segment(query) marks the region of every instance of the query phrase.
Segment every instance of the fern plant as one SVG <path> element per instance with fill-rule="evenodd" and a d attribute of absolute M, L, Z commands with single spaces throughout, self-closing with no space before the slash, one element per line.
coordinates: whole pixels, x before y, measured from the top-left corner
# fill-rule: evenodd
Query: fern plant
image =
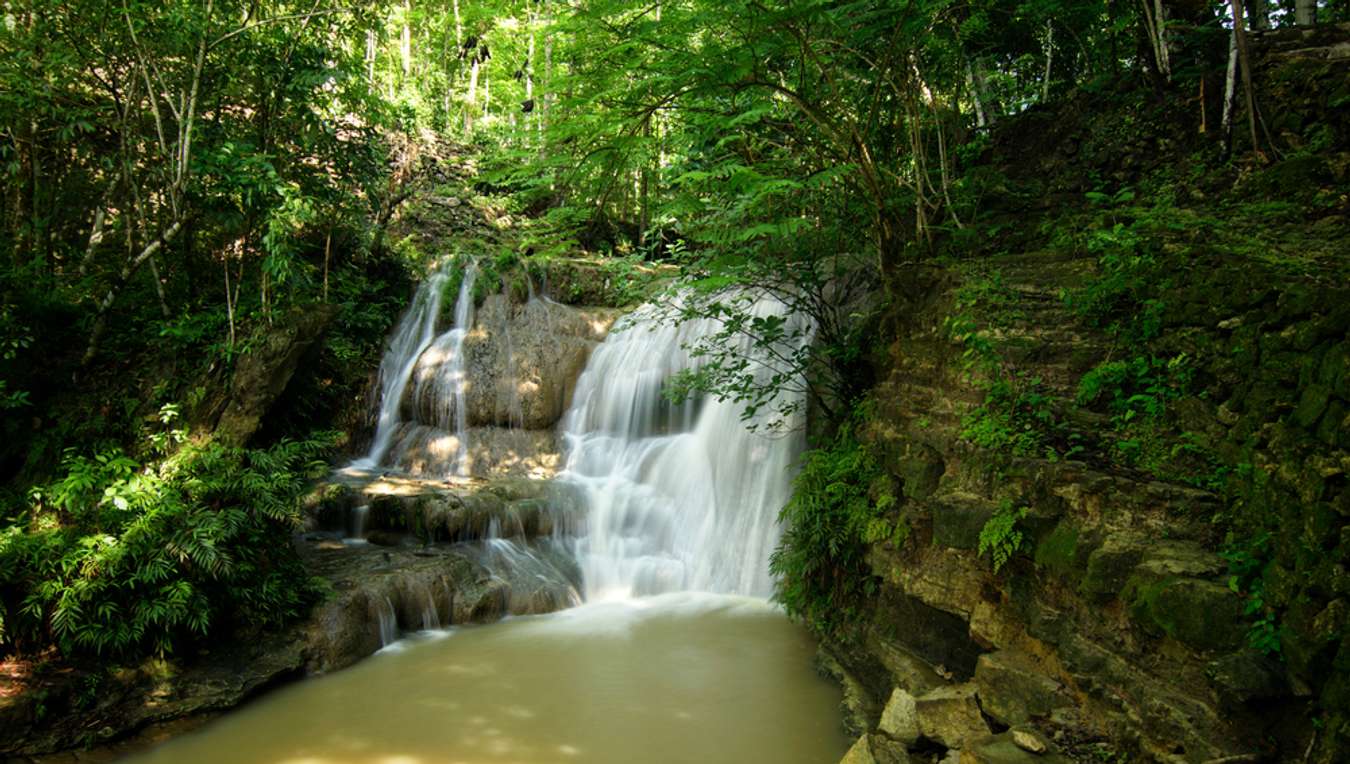
<path fill-rule="evenodd" d="M 771 570 L 779 578 L 777 600 L 819 634 L 831 634 L 858 615 L 864 598 L 876 593 L 877 581 L 864 561 L 868 545 L 881 542 L 902 543 L 909 527 L 894 515 L 896 500 L 890 477 L 868 446 L 857 439 L 856 430 L 868 416 L 868 406 L 859 407 L 829 445 L 806 453 L 792 496 L 779 517 L 785 531 L 771 559 Z"/>
<path fill-rule="evenodd" d="M 1017 507 L 1009 500 L 1004 500 L 981 529 L 977 554 L 990 556 L 996 573 L 1021 549 L 1024 539 L 1024 533 L 1018 526 L 1018 522 L 1026 516 L 1028 511 L 1026 507 Z"/>
<path fill-rule="evenodd" d="M 333 443 L 327 435 L 304 441 L 284 441 L 268 449 L 247 450 L 210 443 L 185 446 L 156 465 L 142 465 L 114 448 L 89 457 L 67 452 L 64 477 L 32 493 L 29 509 L 0 534 L 0 643 L 7 646 L 55 644 L 66 654 L 133 655 L 151 651 L 163 654 L 204 638 L 214 629 L 246 624 L 260 626 L 277 624 L 299 615 L 317 592 L 291 546 L 291 533 L 299 521 L 298 498 L 326 466 L 319 458 Z"/>

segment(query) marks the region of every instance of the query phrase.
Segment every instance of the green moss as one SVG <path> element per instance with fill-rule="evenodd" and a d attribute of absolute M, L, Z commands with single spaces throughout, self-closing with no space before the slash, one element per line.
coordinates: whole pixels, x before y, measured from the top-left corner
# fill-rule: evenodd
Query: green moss
<path fill-rule="evenodd" d="M 1037 544 L 1034 555 L 1035 562 L 1040 567 L 1045 568 L 1065 577 L 1075 577 L 1080 574 L 1082 569 L 1079 550 L 1080 540 L 1080 532 L 1077 526 L 1067 521 L 1062 521 L 1048 535 Z"/>
<path fill-rule="evenodd" d="M 1243 604 L 1241 598 L 1224 587 L 1204 580 L 1171 576 L 1155 581 L 1148 581 L 1136 576 L 1127 582 L 1124 594 L 1130 617 L 1148 633 L 1165 635 L 1192 648 L 1205 651 L 1234 649 L 1242 643 L 1246 631 L 1243 621 Z"/>

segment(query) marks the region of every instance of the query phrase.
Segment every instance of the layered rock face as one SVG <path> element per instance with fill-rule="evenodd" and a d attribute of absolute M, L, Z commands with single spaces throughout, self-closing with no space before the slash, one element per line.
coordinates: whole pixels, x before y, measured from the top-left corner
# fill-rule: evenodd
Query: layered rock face
<path fill-rule="evenodd" d="M 1151 762 L 1280 761 L 1289 751 L 1311 749 L 1310 702 L 1339 697 L 1345 602 L 1345 423 L 1339 395 L 1348 316 L 1339 297 L 1263 291 L 1266 306 L 1228 307 L 1211 293 L 1174 296 L 1175 321 L 1191 327 L 1177 335 L 1196 348 L 1214 342 L 1212 357 L 1201 356 L 1216 395 L 1176 403 L 1187 428 L 1220 454 L 1241 455 L 1267 474 L 1259 481 L 1232 483 L 1227 496 L 1099 461 L 1013 456 L 975 447 L 962 434 L 964 418 L 983 400 L 943 322 L 963 277 L 949 272 L 929 283 L 929 303 L 916 307 L 890 351 L 891 374 L 876 391 L 877 418 L 866 438 L 891 468 L 910 533 L 902 544 L 874 544 L 867 560 L 881 587 L 866 623 L 848 639 L 826 645 L 822 667 L 845 685 L 849 723 L 860 739 L 849 761 L 904 762 L 921 752 L 963 762 L 1033 762 L 1100 749 Z M 1082 432 L 1108 426 L 1087 410 L 1070 411 L 1078 379 L 1102 359 L 1107 346 L 1079 326 L 1056 293 L 1079 280 L 1090 259 L 1034 254 L 996 260 L 1017 318 L 999 330 L 1021 368 L 1041 379 L 1051 407 Z M 1251 598 L 1236 591 L 1216 525 L 1225 512 L 1265 512 L 1288 518 L 1272 542 L 1265 603 L 1283 596 L 1282 653 L 1256 650 Z M 1024 541 L 997 574 L 979 546 L 987 522 L 1011 506 Z M 1226 360 L 1241 352 L 1263 354 L 1244 374 Z M 1234 288 L 1227 300 L 1247 300 L 1251 295 Z"/>

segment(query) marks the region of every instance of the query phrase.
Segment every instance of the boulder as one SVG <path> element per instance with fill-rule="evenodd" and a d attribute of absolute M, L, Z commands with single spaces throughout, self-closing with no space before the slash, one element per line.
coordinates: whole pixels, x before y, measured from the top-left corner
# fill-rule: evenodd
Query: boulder
<path fill-rule="evenodd" d="M 907 745 L 913 745 L 921 735 L 915 697 L 902 688 L 895 688 L 892 693 L 882 713 L 878 728 L 884 734 Z"/>
<path fill-rule="evenodd" d="M 967 683 L 937 689 L 923 695 L 915 700 L 915 708 L 922 737 L 947 747 L 964 749 L 967 744 L 989 735 L 990 730 L 982 715 L 976 698 L 977 692 L 975 685 Z"/>
<path fill-rule="evenodd" d="M 862 734 L 841 760 L 839 764 L 876 764 L 876 761 L 871 752 L 867 734 Z"/>
<path fill-rule="evenodd" d="M 1243 600 L 1226 587 L 1210 581 L 1190 578 L 1169 578 L 1157 583 L 1133 586 L 1130 610 L 1131 616 L 1148 631 L 1160 631 L 1193 649 L 1204 651 L 1233 650 L 1244 641 L 1246 631 L 1243 612 Z"/>
<path fill-rule="evenodd" d="M 1142 558 L 1146 547 L 1145 539 L 1130 532 L 1108 536 L 1088 557 L 1086 571 L 1080 585 L 1080 590 L 1089 596 L 1110 597 L 1120 592 L 1133 570 Z"/>
<path fill-rule="evenodd" d="M 515 305 L 501 295 L 491 295 L 482 303 L 474 330 L 464 339 L 469 378 L 473 383 L 467 392 L 467 414 L 470 425 L 515 427 L 537 430 L 551 430 L 562 416 L 593 347 L 605 337 L 618 312 L 606 309 L 578 309 L 539 299 Z"/>
<path fill-rule="evenodd" d="M 1039 671 L 1030 656 L 1015 651 L 1005 650 L 985 654 L 980 657 L 975 672 L 974 683 L 978 690 L 980 705 L 989 716 L 1004 724 L 1013 725 L 1023 724 L 1036 718 L 1048 717 L 1055 708 L 1071 705 L 1070 699 L 1066 697 L 1059 682 Z"/>
<path fill-rule="evenodd" d="M 935 506 L 932 513 L 933 540 L 935 544 L 957 549 L 976 549 L 979 543 L 980 534 L 986 524 L 994 515 L 998 505 L 971 495 L 953 493 L 934 497 Z"/>
<path fill-rule="evenodd" d="M 862 734 L 845 755 L 839 764 L 910 764 L 911 759 L 905 746 L 882 735 L 874 734 Z"/>
<path fill-rule="evenodd" d="M 304 356 L 324 334 L 336 315 L 336 307 L 321 306 L 316 308 L 296 309 L 288 313 L 237 361 L 227 397 L 215 425 L 214 432 L 224 443 L 244 446 L 259 428 L 266 413 L 288 385 Z"/>

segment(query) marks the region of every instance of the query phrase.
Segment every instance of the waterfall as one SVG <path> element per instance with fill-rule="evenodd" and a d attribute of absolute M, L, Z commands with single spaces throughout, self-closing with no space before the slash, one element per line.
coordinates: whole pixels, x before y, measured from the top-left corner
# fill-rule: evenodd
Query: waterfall
<path fill-rule="evenodd" d="M 411 305 L 396 326 L 379 368 L 377 386 L 380 392 L 380 406 L 375 437 L 366 458 L 357 462 L 355 466 L 372 467 L 380 464 L 386 453 L 399 423 L 399 410 L 404 391 L 413 373 L 418 359 L 435 338 L 436 320 L 440 310 L 442 292 L 449 277 L 443 265 L 417 288 Z"/>
<path fill-rule="evenodd" d="M 396 613 L 392 602 L 388 596 L 383 596 L 375 602 L 379 633 L 382 647 L 386 647 L 399 640 L 399 632 Z"/>
<path fill-rule="evenodd" d="M 463 342 L 474 324 L 474 304 L 473 289 L 477 274 L 476 264 L 471 263 L 464 271 L 456 303 L 453 328 L 438 337 L 425 352 L 418 369 L 414 392 L 418 399 L 419 409 L 436 411 L 435 426 L 439 429 L 453 432 L 457 451 L 451 466 L 451 473 L 458 476 L 468 476 L 469 470 L 466 394 L 469 383 Z"/>
<path fill-rule="evenodd" d="M 441 436 L 418 432 L 418 427 L 399 418 L 406 393 L 436 411 L 436 428 L 454 432 L 454 450 L 450 468 L 451 475 L 466 476 L 469 470 L 467 423 L 465 397 L 468 384 L 464 340 L 473 325 L 474 302 L 473 289 L 477 273 L 476 264 L 470 263 L 463 271 L 455 307 L 453 328 L 437 336 L 435 331 L 444 289 L 449 277 L 446 265 L 440 268 L 417 289 L 412 304 L 396 326 L 379 370 L 380 411 L 376 433 L 368 455 L 351 466 L 364 469 L 398 464 L 411 439 Z"/>
<path fill-rule="evenodd" d="M 561 480 L 579 492 L 589 511 L 574 547 L 583 578 L 587 600 L 619 598 L 687 589 L 768 596 L 773 587 L 767 564 L 780 535 L 776 517 L 790 494 L 793 466 L 804 444 L 800 412 L 783 432 L 752 432 L 742 419 L 742 406 L 732 401 L 690 400 L 675 406 L 662 397 L 662 386 L 676 373 L 700 364 L 689 348 L 700 339 L 714 336 L 723 326 L 712 319 L 673 324 L 648 305 L 622 320 L 590 357 L 563 423 L 568 458 Z M 778 315 L 786 317 L 793 341 L 810 342 L 811 326 L 804 318 L 787 315 L 784 304 L 762 297 L 750 309 L 759 316 Z M 763 383 L 774 373 L 748 336 L 730 351 L 756 360 L 756 376 Z M 784 390 L 779 396 L 802 395 Z"/>

